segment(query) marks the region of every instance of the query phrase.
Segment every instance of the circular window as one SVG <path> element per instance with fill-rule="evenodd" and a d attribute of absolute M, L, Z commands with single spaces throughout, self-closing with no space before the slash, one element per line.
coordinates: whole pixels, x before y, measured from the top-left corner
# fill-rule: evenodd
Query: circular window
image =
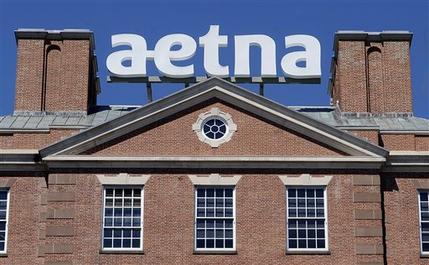
<path fill-rule="evenodd" d="M 231 140 L 231 138 L 235 131 L 237 131 L 237 125 L 233 121 L 230 114 L 222 111 L 217 108 L 213 108 L 209 111 L 205 112 L 198 115 L 198 119 L 192 126 L 193 131 L 195 132 L 199 140 L 210 145 L 212 147 L 216 147 Z"/>
<path fill-rule="evenodd" d="M 228 129 L 228 127 L 226 123 L 222 118 L 218 117 L 210 117 L 205 121 L 203 122 L 202 129 L 203 132 L 205 137 L 215 140 L 223 138 L 227 133 Z"/>

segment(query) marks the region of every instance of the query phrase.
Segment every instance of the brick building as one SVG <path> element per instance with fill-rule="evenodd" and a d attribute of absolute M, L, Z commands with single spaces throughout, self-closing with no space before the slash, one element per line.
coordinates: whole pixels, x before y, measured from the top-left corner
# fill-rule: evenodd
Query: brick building
<path fill-rule="evenodd" d="M 218 78 L 210 78 L 162 99 L 140 107 L 97 106 L 96 97 L 99 92 L 93 35 L 90 31 L 67 30 L 62 31 L 18 30 L 16 36 L 18 46 L 15 112 L 0 119 L 0 264 L 301 264 L 349 264 L 370 265 L 393 264 L 429 264 L 429 120 L 413 116 L 409 52 L 412 35 L 408 32 L 338 32 L 335 36 L 330 91 L 334 105 L 323 107 L 286 107 Z"/>

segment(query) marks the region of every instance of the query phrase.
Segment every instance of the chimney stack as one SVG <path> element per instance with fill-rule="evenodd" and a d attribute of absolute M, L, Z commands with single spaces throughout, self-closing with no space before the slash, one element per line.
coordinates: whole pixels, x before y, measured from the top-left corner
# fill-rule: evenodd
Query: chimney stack
<path fill-rule="evenodd" d="M 96 58 L 94 52 L 94 42 L 93 33 L 88 30 L 55 30 L 33 29 L 18 29 L 15 34 L 17 45 L 17 67 L 15 109 L 15 113 L 31 111 L 40 112 L 75 112 L 88 113 L 91 107 L 96 106 L 96 98 L 99 91 Z"/>
<path fill-rule="evenodd" d="M 340 31 L 335 34 L 334 55 L 331 66 L 331 76 L 330 92 L 334 104 L 338 104 L 342 112 L 348 112 L 389 113 L 393 112 L 412 113 L 412 98 L 410 66 L 410 46 L 412 38 L 412 33 L 408 31 L 392 31 L 374 32 L 352 31 Z"/>

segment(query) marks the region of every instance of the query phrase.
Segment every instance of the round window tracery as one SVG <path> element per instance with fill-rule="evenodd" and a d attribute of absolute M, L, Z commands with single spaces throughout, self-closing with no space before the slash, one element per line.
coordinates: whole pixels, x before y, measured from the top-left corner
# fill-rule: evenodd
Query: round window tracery
<path fill-rule="evenodd" d="M 210 139 L 220 139 L 224 137 L 227 133 L 228 129 L 228 127 L 226 123 L 222 118 L 218 117 L 210 117 L 203 123 L 203 127 L 202 129 L 205 136 L 206 137 Z"/>

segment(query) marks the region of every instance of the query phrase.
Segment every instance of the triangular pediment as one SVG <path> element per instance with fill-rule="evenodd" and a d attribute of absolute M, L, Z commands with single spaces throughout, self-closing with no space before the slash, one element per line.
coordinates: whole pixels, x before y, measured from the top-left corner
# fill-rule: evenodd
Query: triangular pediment
<path fill-rule="evenodd" d="M 370 157 L 381 158 L 387 156 L 387 151 L 382 148 L 350 134 L 320 122 L 233 84 L 218 78 L 211 78 L 167 97 L 146 105 L 123 116 L 87 130 L 40 150 L 42 157 L 84 155 L 97 153 L 107 147 L 120 144 L 147 131 L 145 128 L 155 128 L 162 124 L 167 124 L 190 113 L 204 112 L 209 108 L 223 109 L 226 113 L 235 111 L 245 113 L 242 119 L 250 118 L 267 123 L 267 129 L 278 128 L 283 128 L 283 132 L 313 144 L 329 151 L 325 154 L 319 150 L 314 152 L 314 156 L 324 156 L 328 157 L 343 156 Z M 176 154 L 151 153 L 146 154 L 142 151 L 142 155 L 157 156 L 174 155 Z M 238 156 L 245 155 L 256 156 L 264 154 L 227 153 Z M 292 156 L 287 153 L 275 153 L 279 156 Z M 174 132 L 170 135 L 180 135 L 180 127 L 178 131 Z M 312 154 L 304 152 L 298 156 L 310 155 Z M 207 155 L 206 153 L 201 154 L 195 153 L 194 156 Z M 268 133 L 266 137 L 277 137 L 272 135 Z M 178 156 L 188 155 L 177 153 Z M 278 134 L 280 138 L 285 136 Z M 248 134 L 246 138 L 252 138 Z"/>

